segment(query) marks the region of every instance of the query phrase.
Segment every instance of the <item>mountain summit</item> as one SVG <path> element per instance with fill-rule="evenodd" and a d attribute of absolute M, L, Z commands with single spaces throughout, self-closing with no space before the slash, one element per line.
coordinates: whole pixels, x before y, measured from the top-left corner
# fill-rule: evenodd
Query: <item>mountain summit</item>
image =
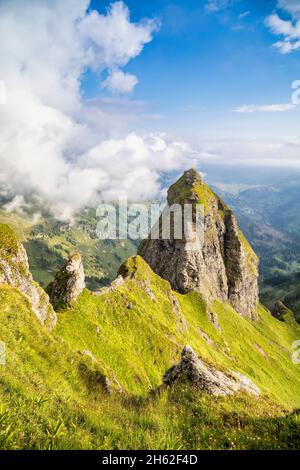
<path fill-rule="evenodd" d="M 208 303 L 218 300 L 224 302 L 228 301 L 240 315 L 250 319 L 255 319 L 259 300 L 258 295 L 258 258 L 240 230 L 233 212 L 226 205 L 204 182 L 200 174 L 195 169 L 190 169 L 183 174 L 180 179 L 169 188 L 167 198 L 168 206 L 189 204 L 193 204 L 193 212 L 197 204 L 202 205 L 204 213 L 203 225 L 204 229 L 204 240 L 194 249 L 190 251 L 188 242 L 184 239 L 147 239 L 143 241 L 139 249 L 139 253 L 157 274 L 169 281 L 173 289 L 181 293 L 196 291 L 201 293 Z"/>

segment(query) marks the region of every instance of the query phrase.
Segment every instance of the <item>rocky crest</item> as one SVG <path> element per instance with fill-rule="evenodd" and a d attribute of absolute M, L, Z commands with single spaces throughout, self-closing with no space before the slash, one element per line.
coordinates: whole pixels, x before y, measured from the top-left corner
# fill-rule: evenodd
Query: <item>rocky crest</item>
<path fill-rule="evenodd" d="M 257 396 L 261 395 L 258 387 L 253 384 L 251 380 L 239 373 L 232 371 L 228 375 L 206 364 L 200 359 L 196 355 L 192 348 L 190 346 L 186 346 L 182 352 L 180 363 L 168 370 L 165 374 L 163 379 L 164 385 L 171 385 L 177 381 L 182 379 L 190 382 L 192 386 L 211 395 L 218 396 L 225 396 L 240 392 L 245 392 Z"/>
<path fill-rule="evenodd" d="M 73 302 L 75 302 L 85 287 L 85 278 L 81 255 L 77 253 L 71 256 L 65 265 L 56 275 L 54 281 L 47 286 L 46 290 L 50 298 L 50 300 L 55 309 L 65 308 L 71 306 Z"/>
<path fill-rule="evenodd" d="M 276 301 L 272 310 L 272 315 L 276 318 L 281 321 L 285 321 L 287 319 L 295 319 L 295 317 L 292 311 L 281 301 Z"/>
<path fill-rule="evenodd" d="M 208 302 L 219 300 L 223 302 L 229 301 L 238 313 L 249 319 L 255 319 L 258 302 L 258 259 L 251 247 L 239 229 L 234 214 L 225 204 L 203 181 L 199 173 L 192 169 L 185 172 L 181 178 L 169 188 L 167 200 L 169 208 L 176 203 L 182 207 L 186 204 L 192 204 L 194 214 L 196 205 L 201 204 L 204 210 L 203 226 L 204 230 L 204 239 L 194 241 L 192 250 L 189 242 L 186 238 L 178 239 L 174 238 L 165 239 L 161 236 L 157 239 L 148 239 L 143 241 L 139 249 L 139 253 L 156 273 L 170 282 L 173 289 L 181 293 L 199 291 Z M 193 220 L 195 224 L 195 214 Z"/>
<path fill-rule="evenodd" d="M 29 268 L 28 260 L 26 252 L 23 246 L 18 240 L 13 230 L 6 225 L 0 224 L 0 284 L 4 283 L 20 290 L 31 302 L 33 311 L 41 322 L 51 328 L 56 324 L 56 315 L 49 301 L 49 297 L 46 293 L 38 284 L 34 282 L 31 274 Z"/>

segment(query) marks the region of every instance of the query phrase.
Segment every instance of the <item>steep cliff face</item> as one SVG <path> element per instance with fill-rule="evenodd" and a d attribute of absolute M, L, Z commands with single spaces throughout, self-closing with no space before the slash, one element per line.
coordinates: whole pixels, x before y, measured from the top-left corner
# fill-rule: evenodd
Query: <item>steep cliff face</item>
<path fill-rule="evenodd" d="M 0 224 L 0 284 L 7 284 L 18 289 L 27 296 L 31 303 L 34 312 L 41 322 L 51 328 L 56 324 L 56 315 L 52 307 L 49 302 L 49 298 L 45 291 L 36 283 L 35 283 L 29 270 L 28 260 L 26 252 L 23 246 L 18 240 L 12 229 L 6 225 Z"/>
<path fill-rule="evenodd" d="M 239 229 L 234 214 L 225 204 L 203 181 L 199 173 L 191 168 L 168 190 L 168 206 L 178 204 L 182 207 L 186 204 L 192 204 L 194 213 L 197 204 L 203 207 L 203 221 L 204 237 L 194 242 L 192 248 L 189 240 L 184 237 L 180 239 L 173 238 L 167 239 L 149 239 L 143 241 L 139 249 L 139 253 L 157 274 L 169 281 L 174 289 L 181 293 L 196 291 L 200 292 L 208 302 L 219 300 L 224 302 L 229 301 L 236 310 L 243 316 L 255 320 L 258 301 L 258 259 L 251 247 Z"/>
<path fill-rule="evenodd" d="M 49 294 L 50 300 L 55 309 L 59 309 L 71 306 L 73 302 L 75 302 L 85 287 L 85 278 L 81 255 L 77 253 L 71 256 L 65 265 L 56 275 L 54 280 L 46 289 L 47 293 Z"/>

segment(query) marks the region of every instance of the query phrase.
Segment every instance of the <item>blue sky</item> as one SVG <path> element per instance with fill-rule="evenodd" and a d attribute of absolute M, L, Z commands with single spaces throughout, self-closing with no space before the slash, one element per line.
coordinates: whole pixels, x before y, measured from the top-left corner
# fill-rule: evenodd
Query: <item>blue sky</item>
<path fill-rule="evenodd" d="M 1 143 L 0 156 L 1 171 L 0 192 L 12 196 L 35 195 L 46 201 L 57 216 L 66 219 L 83 206 L 97 203 L 98 199 L 113 200 L 124 195 L 136 200 L 157 198 L 163 191 L 161 180 L 194 166 L 208 175 L 208 179 L 240 181 L 242 173 L 255 184 L 257 168 L 265 175 L 300 170 L 300 106 L 292 100 L 291 84 L 300 78 L 300 0 L 294 0 L 101 0 L 0 0 L 0 84 L 5 91 L 0 110 Z"/>
<path fill-rule="evenodd" d="M 276 10 L 276 0 L 259 0 L 219 1 L 220 10 L 208 8 L 208 0 L 146 0 L 142 1 L 128 0 L 126 3 L 130 10 L 132 20 L 137 21 L 145 17 L 154 17 L 160 20 L 160 30 L 154 33 L 153 40 L 145 46 L 143 52 L 128 64 L 125 70 L 137 76 L 139 81 L 129 99 L 146 102 L 147 113 L 161 116 L 160 121 L 143 124 L 155 130 L 164 130 L 190 138 L 203 137 L 213 138 L 222 136 L 230 138 L 235 136 L 256 137 L 282 134 L 289 135 L 297 132 L 300 114 L 297 109 L 288 112 L 240 113 L 233 112 L 237 107 L 245 105 L 265 105 L 289 103 L 291 99 L 291 83 L 300 77 L 300 51 L 289 54 L 281 54 L 273 45 L 277 38 L 265 24 L 265 19 Z M 85 83 L 87 96 L 102 95 L 103 91 L 98 86 L 98 82 L 95 78 Z M 111 3 L 107 1 L 94 0 L 91 7 L 102 11 Z M 286 12 L 282 12 L 283 19 L 287 17 Z"/>

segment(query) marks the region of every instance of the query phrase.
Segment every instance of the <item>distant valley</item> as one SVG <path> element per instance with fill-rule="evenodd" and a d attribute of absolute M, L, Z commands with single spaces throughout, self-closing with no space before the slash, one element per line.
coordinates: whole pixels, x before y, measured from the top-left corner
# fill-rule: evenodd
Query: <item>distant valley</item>
<path fill-rule="evenodd" d="M 223 185 L 216 185 L 214 188 L 236 213 L 241 227 L 260 258 L 261 286 L 261 301 L 271 307 L 275 300 L 282 299 L 299 317 L 300 313 L 300 191 L 300 179 L 292 183 L 274 186 L 256 186 L 236 192 L 236 187 L 228 185 L 226 191 Z"/>
<path fill-rule="evenodd" d="M 216 183 L 211 186 L 234 211 L 237 216 L 239 224 L 260 258 L 260 273 L 261 301 L 271 308 L 276 300 L 282 300 L 295 312 L 296 316 L 300 315 L 300 179 L 290 183 L 260 185 L 224 183 Z M 2 207 L 0 218 L 2 222 L 11 224 L 20 233 L 27 251 L 31 270 L 35 279 L 44 287 L 53 279 L 54 275 L 63 264 L 68 255 L 76 251 L 81 252 L 85 269 L 87 285 L 92 291 L 109 284 L 116 276 L 120 263 L 136 253 L 138 242 L 130 240 L 100 240 L 96 237 L 95 230 L 97 223 L 96 210 L 92 208 L 83 211 L 77 215 L 73 223 L 65 223 L 57 221 L 46 212 L 35 222 L 33 215 L 38 208 L 32 208 L 26 213 L 9 212 Z M 2 201 L 4 207 L 6 201 Z"/>

